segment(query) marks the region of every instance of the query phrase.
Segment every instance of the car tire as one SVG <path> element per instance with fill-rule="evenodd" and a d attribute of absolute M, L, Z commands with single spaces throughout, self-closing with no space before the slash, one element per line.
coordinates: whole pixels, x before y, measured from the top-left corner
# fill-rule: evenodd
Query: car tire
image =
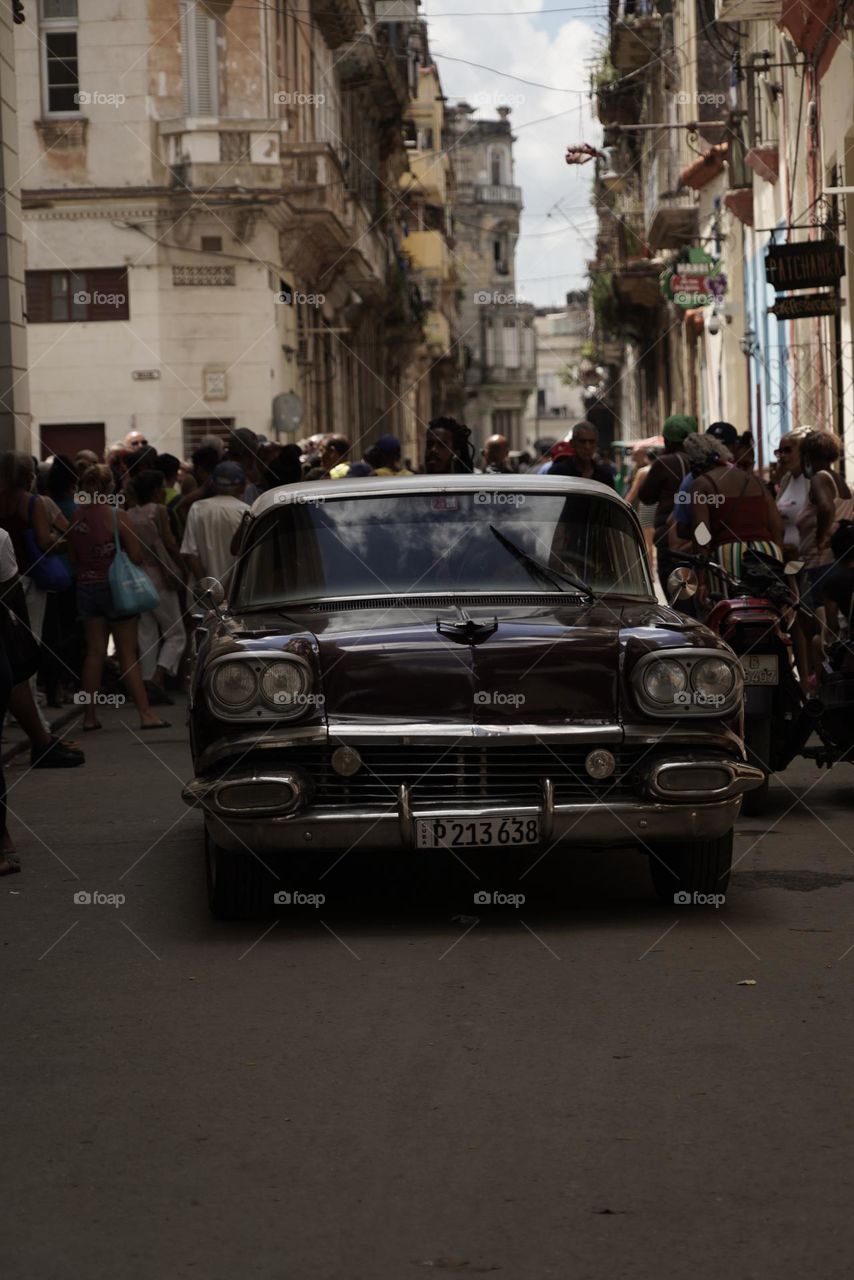
<path fill-rule="evenodd" d="M 765 811 L 768 803 L 770 762 L 772 751 L 772 728 L 770 716 L 750 716 L 745 719 L 745 743 L 749 763 L 763 770 L 765 777 L 761 786 L 744 794 L 742 802 L 742 813 L 746 816 L 761 816 Z"/>
<path fill-rule="evenodd" d="M 719 838 L 680 844 L 661 844 L 650 849 L 650 870 L 656 894 L 661 902 L 672 906 L 693 904 L 695 893 L 709 898 L 726 893 L 732 863 L 733 831 Z M 687 896 L 680 902 L 681 895 Z"/>
<path fill-rule="evenodd" d="M 249 852 L 234 853 L 224 849 L 215 842 L 206 829 L 205 844 L 208 902 L 211 913 L 218 920 L 250 919 L 258 916 L 271 914 L 273 905 L 274 879 L 263 864 Z"/>

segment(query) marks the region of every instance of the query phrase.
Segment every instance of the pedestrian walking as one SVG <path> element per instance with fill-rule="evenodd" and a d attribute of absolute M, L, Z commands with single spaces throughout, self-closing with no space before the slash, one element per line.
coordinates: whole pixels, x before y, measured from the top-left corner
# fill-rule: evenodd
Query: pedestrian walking
<path fill-rule="evenodd" d="M 142 566 L 158 592 L 158 603 L 153 610 L 140 615 L 138 637 L 140 670 L 152 705 L 172 704 L 165 690 L 167 678 L 177 676 L 186 643 L 186 634 L 178 591 L 183 587 L 183 568 L 178 547 L 171 530 L 165 500 L 165 478 L 161 471 L 145 471 L 133 478 L 136 505 L 126 514 L 138 538 L 142 553 Z"/>
<path fill-rule="evenodd" d="M 77 574 L 77 606 L 85 630 L 86 650 L 82 674 L 82 692 L 84 696 L 84 733 L 102 728 L 97 716 L 96 695 L 100 688 L 110 635 L 114 640 L 122 681 L 139 714 L 140 728 L 146 730 L 170 727 L 151 708 L 137 660 L 138 616 L 121 612 L 114 603 L 109 581 L 109 572 L 120 546 L 135 564 L 142 565 L 142 550 L 128 514 L 118 508 L 111 469 L 104 464 L 89 468 L 81 477 L 75 514 L 69 529 L 69 546 Z"/>
<path fill-rule="evenodd" d="M 215 467 L 212 477 L 213 495 L 195 502 L 190 510 L 180 550 L 184 562 L 197 583 L 209 575 L 217 579 L 226 587 L 236 558 L 231 549 L 234 536 L 242 522 L 244 513 L 249 509 L 243 498 L 247 478 L 242 467 L 235 462 L 225 461 Z"/>

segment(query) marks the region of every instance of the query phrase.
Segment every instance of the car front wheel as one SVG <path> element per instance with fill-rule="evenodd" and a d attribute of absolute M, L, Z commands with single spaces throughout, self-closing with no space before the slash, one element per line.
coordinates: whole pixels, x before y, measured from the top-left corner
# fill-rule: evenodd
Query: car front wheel
<path fill-rule="evenodd" d="M 672 905 L 697 905 L 720 906 L 728 885 L 732 861 L 733 831 L 716 839 L 689 842 L 684 844 L 663 844 L 650 847 L 650 868 L 655 891 L 660 901 Z"/>
<path fill-rule="evenodd" d="M 273 904 L 274 879 L 260 860 L 249 852 L 233 853 L 215 843 L 206 828 L 205 844 L 209 910 L 216 919 L 233 920 L 250 918 L 271 913 Z"/>

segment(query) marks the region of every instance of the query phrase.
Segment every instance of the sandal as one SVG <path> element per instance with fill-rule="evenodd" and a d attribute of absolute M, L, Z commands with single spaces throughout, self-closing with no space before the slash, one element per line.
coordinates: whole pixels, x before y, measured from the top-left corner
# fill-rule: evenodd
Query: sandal
<path fill-rule="evenodd" d="M 161 720 L 153 724 L 144 724 L 140 726 L 140 731 L 145 731 L 171 728 L 171 723 L 165 720 Z"/>
<path fill-rule="evenodd" d="M 99 722 L 95 722 L 94 724 L 89 725 L 83 724 L 83 733 L 97 731 L 103 729 L 103 725 Z"/>
<path fill-rule="evenodd" d="M 21 872 L 21 866 L 20 861 L 16 853 L 11 850 L 0 852 L 0 876 L 9 875 Z"/>

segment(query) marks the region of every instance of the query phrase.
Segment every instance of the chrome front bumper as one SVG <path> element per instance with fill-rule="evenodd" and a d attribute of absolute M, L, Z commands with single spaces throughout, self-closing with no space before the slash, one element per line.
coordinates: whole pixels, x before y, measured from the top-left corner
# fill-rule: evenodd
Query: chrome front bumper
<path fill-rule="evenodd" d="M 416 807 L 409 788 L 400 786 L 395 808 L 325 808 L 311 804 L 310 783 L 296 771 L 268 770 L 191 781 L 182 792 L 186 803 L 203 809 L 212 838 L 227 850 L 269 852 L 299 849 L 346 850 L 360 845 L 365 848 L 415 848 L 415 821 L 427 818 L 539 818 L 542 844 L 564 844 L 582 847 L 708 839 L 723 836 L 731 829 L 739 811 L 741 794 L 762 784 L 764 774 L 756 767 L 731 759 L 702 759 L 686 757 L 652 762 L 642 778 L 643 798 L 556 804 L 551 780 L 543 779 L 540 805 L 473 805 Z M 685 786 L 693 779 L 705 778 L 705 788 Z M 709 786 L 710 772 L 717 775 L 718 786 Z M 282 801 L 287 788 L 293 792 L 289 800 Z"/>

